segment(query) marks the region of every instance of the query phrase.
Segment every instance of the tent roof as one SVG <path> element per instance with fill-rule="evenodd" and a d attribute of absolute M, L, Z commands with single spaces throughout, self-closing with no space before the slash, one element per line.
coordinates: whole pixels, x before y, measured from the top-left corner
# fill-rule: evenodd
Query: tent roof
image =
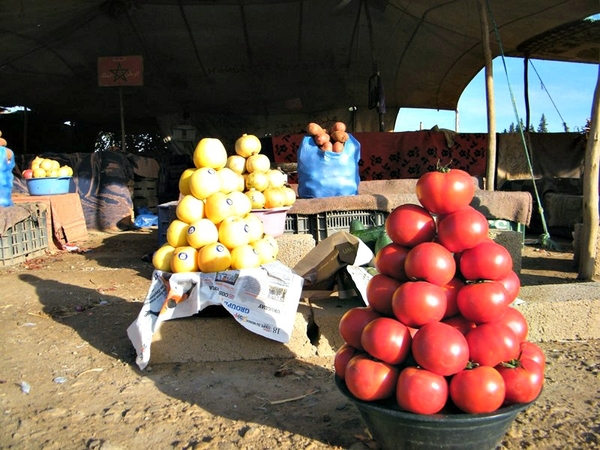
<path fill-rule="evenodd" d="M 74 120 L 119 125 L 119 90 L 129 123 L 171 113 L 194 112 L 236 115 L 308 114 L 338 108 L 369 107 L 369 79 L 377 72 L 381 73 L 387 106 L 455 109 L 462 91 L 484 65 L 478 0 L 232 0 L 228 1 L 178 0 L 3 0 L 0 4 L 0 103 L 4 106 L 23 105 L 62 120 Z M 489 0 L 492 54 L 500 55 L 494 31 L 496 25 L 505 55 L 557 60 L 599 63 L 600 32 L 599 23 L 582 20 L 600 11 L 598 0 Z M 143 86 L 98 87 L 98 57 L 134 55 L 143 56 Z"/>

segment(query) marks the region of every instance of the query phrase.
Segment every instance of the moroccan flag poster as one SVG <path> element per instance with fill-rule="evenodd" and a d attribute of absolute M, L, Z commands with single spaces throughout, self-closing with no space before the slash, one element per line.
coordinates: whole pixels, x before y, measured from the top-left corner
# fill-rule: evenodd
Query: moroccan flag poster
<path fill-rule="evenodd" d="M 100 87 L 127 86 L 143 86 L 143 56 L 116 56 L 114 57 L 98 57 L 98 83 Z"/>

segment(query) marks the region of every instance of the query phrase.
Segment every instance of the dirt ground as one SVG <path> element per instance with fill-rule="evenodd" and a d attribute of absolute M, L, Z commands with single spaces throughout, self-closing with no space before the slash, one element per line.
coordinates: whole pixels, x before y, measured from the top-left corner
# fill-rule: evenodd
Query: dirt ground
<path fill-rule="evenodd" d="M 324 358 L 249 361 L 221 363 L 152 365 L 148 371 L 140 372 L 134 362 L 135 355 L 125 330 L 136 318 L 149 286 L 152 267 L 145 257 L 155 249 L 157 237 L 156 230 L 90 234 L 89 240 L 79 245 L 80 252 L 60 252 L 0 270 L 1 289 L 0 304 L 2 355 L 0 370 L 0 449 L 276 449 L 378 449 L 355 406 L 343 397 L 333 382 L 332 359 Z M 502 449 L 600 449 L 600 341 L 541 342 L 548 359 L 544 392 L 536 403 L 518 416 L 502 443 Z M 524 248 L 521 278 L 524 285 L 577 281 L 568 242 L 564 252 L 548 252 L 529 245 Z"/>

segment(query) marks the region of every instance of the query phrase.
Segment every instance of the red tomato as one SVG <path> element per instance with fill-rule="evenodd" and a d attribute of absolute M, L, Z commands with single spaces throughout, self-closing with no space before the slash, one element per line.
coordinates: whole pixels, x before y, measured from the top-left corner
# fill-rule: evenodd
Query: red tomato
<path fill-rule="evenodd" d="M 359 351 L 345 342 L 338 350 L 335 355 L 334 360 L 334 369 L 336 374 L 342 381 L 345 377 L 345 373 L 346 367 L 349 361 L 355 356 L 359 353 Z"/>
<path fill-rule="evenodd" d="M 447 324 L 460 331 L 464 336 L 470 331 L 476 327 L 475 323 L 463 317 L 463 316 L 459 314 L 452 317 L 446 318 L 441 321 Z"/>
<path fill-rule="evenodd" d="M 450 169 L 444 168 L 438 171 L 429 172 L 421 176 L 418 180 L 416 186 L 416 194 L 419 201 L 424 208 L 434 214 L 448 214 L 461 209 L 469 205 L 473 198 L 475 190 L 475 186 L 472 177 L 465 171 L 458 169 Z"/>
<path fill-rule="evenodd" d="M 404 204 L 395 208 L 386 219 L 385 228 L 389 238 L 395 243 L 402 246 L 413 247 L 418 244 L 424 242 L 430 242 L 434 239 L 436 232 L 436 225 L 433 216 L 425 209 L 419 205 L 411 204 Z"/>
<path fill-rule="evenodd" d="M 395 366 L 380 361 L 376 361 L 363 354 L 356 356 L 349 361 L 346 367 L 345 376 L 346 385 L 349 391 L 357 398 L 361 400 L 368 401 L 382 400 L 391 397 L 394 393 L 396 387 L 399 371 Z"/>
<path fill-rule="evenodd" d="M 519 403 L 529 403 L 536 399 L 542 390 L 544 379 L 543 371 L 540 365 L 532 359 L 526 358 L 505 362 L 495 367 L 504 379 L 506 390 L 504 404 L 509 405 Z"/>
<path fill-rule="evenodd" d="M 408 367 L 400 372 L 396 389 L 396 399 L 399 406 L 404 410 L 418 414 L 434 414 L 440 411 L 446 404 L 448 397 L 448 383 L 444 376 L 432 372 L 425 369 L 414 367 Z"/>
<path fill-rule="evenodd" d="M 370 307 L 356 307 L 347 311 L 341 318 L 339 324 L 339 333 L 346 343 L 359 350 L 363 350 L 361 343 L 361 335 L 364 328 L 369 322 L 381 316 L 381 315 Z"/>
<path fill-rule="evenodd" d="M 456 277 L 449 281 L 446 285 L 442 286 L 446 296 L 447 302 L 446 311 L 444 315 L 445 319 L 446 318 L 454 316 L 459 312 L 457 304 L 456 299 L 458 292 L 465 284 L 460 278 Z"/>
<path fill-rule="evenodd" d="M 437 236 L 440 243 L 450 251 L 456 253 L 476 246 L 488 238 L 489 226 L 487 219 L 484 215 L 472 207 L 468 206 L 445 216 L 437 222 Z"/>
<path fill-rule="evenodd" d="M 444 291 L 441 287 L 425 281 L 404 282 L 394 293 L 392 299 L 392 307 L 394 316 L 404 325 L 417 328 L 429 322 L 440 321 L 443 317 L 446 310 L 447 304 L 446 296 Z"/>
<path fill-rule="evenodd" d="M 409 251 L 405 261 L 405 270 L 408 277 L 413 280 L 421 280 L 430 282 L 439 286 L 443 286 L 450 282 L 455 275 L 456 269 L 456 264 L 452 253 L 440 244 L 433 242 L 426 242 L 417 245 Z"/>
<path fill-rule="evenodd" d="M 489 322 L 496 320 L 504 314 L 508 307 L 508 296 L 502 283 L 495 281 L 487 281 L 477 283 L 467 284 L 458 291 L 457 298 L 457 305 L 460 312 L 464 317 L 478 324 Z"/>
<path fill-rule="evenodd" d="M 469 353 L 468 344 L 465 337 L 461 332 L 449 325 L 441 322 L 431 322 L 422 326 L 415 334 L 413 338 L 411 348 L 413 356 L 418 365 L 440 375 L 447 376 L 452 375 L 464 369 L 468 363 L 469 357 Z"/>
<path fill-rule="evenodd" d="M 498 281 L 502 283 L 507 291 L 508 294 L 509 304 L 513 302 L 517 298 L 520 291 L 521 284 L 520 279 L 517 273 L 512 269 L 506 277 L 499 280 Z"/>
<path fill-rule="evenodd" d="M 366 294 L 368 303 L 371 308 L 383 315 L 389 317 L 394 317 L 392 306 L 392 298 L 394 293 L 402 283 L 399 281 L 386 275 L 380 273 L 372 277 L 368 282 L 366 288 Z"/>
<path fill-rule="evenodd" d="M 461 410 L 467 413 L 474 414 L 490 413 L 501 407 L 505 397 L 505 386 L 504 379 L 494 367 L 484 366 L 480 366 L 475 368 L 463 370 L 452 377 L 449 386 L 450 397 L 455 405 Z"/>
<path fill-rule="evenodd" d="M 374 259 L 374 266 L 380 274 L 383 274 L 401 281 L 408 281 L 404 268 L 404 264 L 409 248 L 395 243 L 391 243 L 380 249 Z"/>
<path fill-rule="evenodd" d="M 526 340 L 528 332 L 528 324 L 526 319 L 522 313 L 518 310 L 512 307 L 508 307 L 502 316 L 498 320 L 499 322 L 504 323 L 510 327 L 515 333 L 520 343 Z"/>
<path fill-rule="evenodd" d="M 512 257 L 506 248 L 496 242 L 490 241 L 486 241 L 478 245 L 461 253 L 460 260 L 460 271 L 466 280 L 500 280 L 506 278 L 513 269 Z"/>
<path fill-rule="evenodd" d="M 409 331 L 407 327 L 395 319 L 386 317 L 382 317 L 374 320 L 367 324 L 362 332 L 361 343 L 365 351 L 369 353 L 374 358 L 389 364 L 396 365 L 404 361 L 409 353 L 412 339 Z"/>
<path fill-rule="evenodd" d="M 519 358 L 522 359 L 526 358 L 531 359 L 537 362 L 541 367 L 544 372 L 545 368 L 546 360 L 543 350 L 536 344 L 529 341 L 525 341 L 520 343 L 520 354 Z"/>
<path fill-rule="evenodd" d="M 477 326 L 466 335 L 471 361 L 480 365 L 493 367 L 503 362 L 518 358 L 520 351 L 520 343 L 516 335 L 511 328 L 505 324 L 498 322 L 489 322 Z"/>

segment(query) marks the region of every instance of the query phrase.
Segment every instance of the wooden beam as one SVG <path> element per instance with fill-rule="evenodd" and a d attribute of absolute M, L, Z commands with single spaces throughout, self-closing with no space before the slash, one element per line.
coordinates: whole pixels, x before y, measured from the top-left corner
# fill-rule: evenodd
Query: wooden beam
<path fill-rule="evenodd" d="M 581 245 L 581 256 L 579 266 L 578 278 L 584 280 L 592 280 L 594 276 L 595 262 L 598 257 L 599 209 L 599 171 L 600 149 L 599 137 L 600 131 L 600 67 L 599 65 L 598 77 L 593 100 L 589 133 L 585 152 L 584 167 L 583 206 L 583 221 Z"/>
<path fill-rule="evenodd" d="M 486 174 L 485 189 L 490 190 L 494 190 L 495 186 L 496 162 L 496 135 L 495 112 L 492 54 L 490 49 L 489 30 L 486 7 L 484 0 L 479 0 L 478 2 L 480 13 L 482 39 L 482 43 L 485 65 L 486 98 L 487 112 L 488 140 Z"/>

